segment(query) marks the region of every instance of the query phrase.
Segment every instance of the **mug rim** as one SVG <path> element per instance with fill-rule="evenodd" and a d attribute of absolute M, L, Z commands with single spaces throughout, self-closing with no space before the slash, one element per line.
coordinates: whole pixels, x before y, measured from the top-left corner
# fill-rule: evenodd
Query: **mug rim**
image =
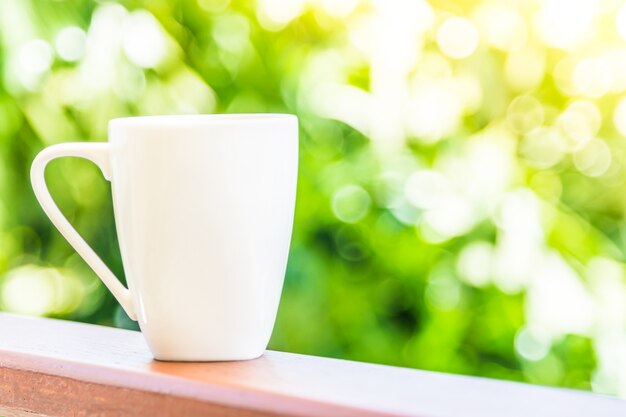
<path fill-rule="evenodd" d="M 239 124 L 244 123 L 251 123 L 281 121 L 297 120 L 296 115 L 285 113 L 216 113 L 212 114 L 197 114 L 165 115 L 133 116 L 116 118 L 109 120 L 109 126 L 130 125 L 171 125 L 206 124 L 235 123 Z"/>

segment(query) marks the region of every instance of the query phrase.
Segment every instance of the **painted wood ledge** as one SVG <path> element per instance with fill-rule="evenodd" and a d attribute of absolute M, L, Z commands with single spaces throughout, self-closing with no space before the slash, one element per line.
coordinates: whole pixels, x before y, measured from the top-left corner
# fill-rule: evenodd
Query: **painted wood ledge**
<path fill-rule="evenodd" d="M 136 332 L 64 321 L 23 317 L 0 313 L 0 417 L 25 416 L 187 416 L 368 416 L 481 417 L 626 416 L 626 401 L 588 393 L 491 380 L 270 351 L 258 360 L 243 362 L 204 363 L 166 363 L 153 360 L 140 333 Z"/>

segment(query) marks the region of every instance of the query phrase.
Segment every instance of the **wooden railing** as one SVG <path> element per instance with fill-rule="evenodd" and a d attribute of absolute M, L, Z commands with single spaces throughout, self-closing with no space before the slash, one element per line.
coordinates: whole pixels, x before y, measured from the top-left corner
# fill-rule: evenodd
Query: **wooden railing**
<path fill-rule="evenodd" d="M 258 360 L 241 362 L 203 363 L 166 363 L 153 360 L 139 332 L 47 319 L 28 318 L 0 313 L 0 416 L 148 416 L 152 417 L 235 416 L 363 416 L 482 417 L 626 416 L 626 401 L 581 392 L 399 368 L 270 351 Z"/>

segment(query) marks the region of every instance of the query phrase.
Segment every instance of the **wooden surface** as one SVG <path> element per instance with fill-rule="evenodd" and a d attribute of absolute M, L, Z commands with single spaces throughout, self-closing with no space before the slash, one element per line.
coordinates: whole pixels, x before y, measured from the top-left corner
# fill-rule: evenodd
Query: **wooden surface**
<path fill-rule="evenodd" d="M 0 313 L 0 416 L 186 416 L 364 416 L 481 417 L 626 416 L 626 401 L 580 392 L 490 380 L 269 351 L 260 359 L 244 362 L 204 363 L 175 363 L 157 362 L 152 359 L 140 333 L 136 332 L 54 320 L 27 318 Z"/>

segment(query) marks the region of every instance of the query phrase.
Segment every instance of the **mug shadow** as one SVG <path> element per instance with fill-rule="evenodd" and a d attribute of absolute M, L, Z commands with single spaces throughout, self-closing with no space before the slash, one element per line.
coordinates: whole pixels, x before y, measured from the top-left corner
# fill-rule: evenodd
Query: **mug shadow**
<path fill-rule="evenodd" d="M 265 353 L 258 358 L 249 360 L 214 361 L 208 362 L 192 362 L 166 361 L 154 359 L 148 364 L 149 371 L 153 372 L 205 383 L 212 384 L 226 385 L 236 387 L 250 387 L 257 386 L 259 382 L 266 381 L 266 382 L 280 380 L 276 371 L 276 365 L 271 355 Z"/>

